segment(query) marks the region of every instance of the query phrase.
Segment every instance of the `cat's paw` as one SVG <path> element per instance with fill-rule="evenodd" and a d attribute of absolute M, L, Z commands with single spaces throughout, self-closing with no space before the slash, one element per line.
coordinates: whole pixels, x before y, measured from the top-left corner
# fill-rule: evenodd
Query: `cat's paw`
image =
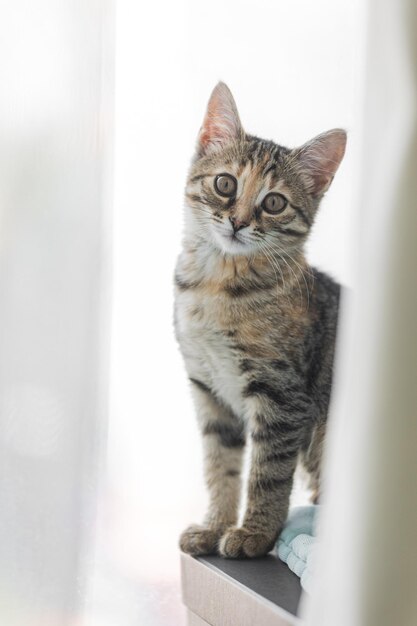
<path fill-rule="evenodd" d="M 254 532 L 243 527 L 236 527 L 228 530 L 222 537 L 219 544 L 219 553 L 226 558 L 251 558 L 264 556 L 273 548 L 276 538 L 266 534 Z"/>
<path fill-rule="evenodd" d="M 181 534 L 179 542 L 180 549 L 184 552 L 195 556 L 213 554 L 217 553 L 218 545 L 221 535 L 221 530 L 212 529 L 207 527 L 196 525 L 191 525 Z"/>

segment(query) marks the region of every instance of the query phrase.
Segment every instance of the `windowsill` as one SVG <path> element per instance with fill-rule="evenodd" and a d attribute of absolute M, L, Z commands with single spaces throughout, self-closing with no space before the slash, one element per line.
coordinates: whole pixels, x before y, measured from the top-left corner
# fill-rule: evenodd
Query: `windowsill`
<path fill-rule="evenodd" d="M 215 556 L 195 558 L 181 554 L 183 599 L 188 611 L 189 626 L 253 626 L 292 626 L 299 625 L 300 621 L 296 616 L 301 594 L 299 579 L 276 557 L 272 555 L 262 559 L 246 560 L 227 560 Z"/>

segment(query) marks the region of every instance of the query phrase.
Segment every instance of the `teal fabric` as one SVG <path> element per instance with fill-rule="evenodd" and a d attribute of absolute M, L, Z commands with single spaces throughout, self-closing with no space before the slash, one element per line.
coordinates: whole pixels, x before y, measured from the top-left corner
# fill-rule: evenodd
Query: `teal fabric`
<path fill-rule="evenodd" d="M 317 515 L 320 507 L 315 505 L 292 508 L 290 512 L 287 520 L 276 544 L 276 551 L 280 559 L 285 562 L 288 566 L 300 579 L 301 585 L 305 591 L 310 592 L 311 590 L 314 563 L 316 525 Z"/>

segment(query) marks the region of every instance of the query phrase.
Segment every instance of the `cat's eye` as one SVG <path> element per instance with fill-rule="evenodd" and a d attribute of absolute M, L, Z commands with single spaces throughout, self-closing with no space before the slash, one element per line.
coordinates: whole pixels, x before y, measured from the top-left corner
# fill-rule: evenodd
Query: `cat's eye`
<path fill-rule="evenodd" d="M 275 215 L 281 213 L 286 207 L 288 203 L 287 199 L 281 194 L 272 192 L 266 195 L 262 203 L 262 207 L 264 211 L 270 214 Z"/>
<path fill-rule="evenodd" d="M 214 185 L 215 189 L 219 195 L 226 197 L 231 197 L 235 195 L 237 190 L 237 183 L 236 179 L 232 176 L 228 174 L 221 174 L 215 177 Z"/>

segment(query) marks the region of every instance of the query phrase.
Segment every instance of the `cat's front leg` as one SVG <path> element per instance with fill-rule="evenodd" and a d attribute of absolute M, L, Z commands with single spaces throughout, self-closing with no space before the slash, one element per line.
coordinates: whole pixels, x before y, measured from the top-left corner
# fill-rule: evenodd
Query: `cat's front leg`
<path fill-rule="evenodd" d="M 247 507 L 241 527 L 234 527 L 225 532 L 220 542 L 219 550 L 222 555 L 229 558 L 258 557 L 267 554 L 273 547 L 288 513 L 289 501 L 298 454 L 308 425 L 314 417 L 314 407 L 306 395 L 293 389 L 289 392 L 277 388 L 264 383 L 254 381 L 248 387 L 252 449 L 251 465 L 249 478 Z"/>
<path fill-rule="evenodd" d="M 209 554 L 217 552 L 220 539 L 227 529 L 236 524 L 237 520 L 241 487 L 241 471 L 245 439 L 243 423 L 226 407 L 217 400 L 208 387 L 199 380 L 191 379 L 194 398 L 203 439 L 205 478 L 209 494 L 209 506 L 206 516 L 202 525 L 192 525 L 183 532 L 180 538 L 180 547 L 182 551 L 195 555 Z"/>

